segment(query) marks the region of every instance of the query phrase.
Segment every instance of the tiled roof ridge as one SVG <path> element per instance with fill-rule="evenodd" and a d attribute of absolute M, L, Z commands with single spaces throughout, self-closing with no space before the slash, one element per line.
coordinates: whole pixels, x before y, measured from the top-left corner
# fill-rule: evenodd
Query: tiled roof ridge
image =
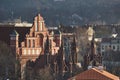
<path fill-rule="evenodd" d="M 102 75 L 109 78 L 114 79 L 115 78 L 119 78 L 119 77 L 112 74 L 104 70 L 101 70 L 96 67 L 97 68 L 92 68 L 92 70 L 96 71 Z"/>

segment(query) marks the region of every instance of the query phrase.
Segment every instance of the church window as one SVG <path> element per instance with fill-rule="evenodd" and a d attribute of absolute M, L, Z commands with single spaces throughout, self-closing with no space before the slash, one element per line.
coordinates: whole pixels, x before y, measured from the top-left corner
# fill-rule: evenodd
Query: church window
<path fill-rule="evenodd" d="M 39 42 L 41 43 L 38 45 L 42 46 L 43 44 L 43 35 L 42 34 L 38 35 L 40 36 Z"/>
<path fill-rule="evenodd" d="M 33 40 L 33 47 L 35 47 L 35 40 Z"/>

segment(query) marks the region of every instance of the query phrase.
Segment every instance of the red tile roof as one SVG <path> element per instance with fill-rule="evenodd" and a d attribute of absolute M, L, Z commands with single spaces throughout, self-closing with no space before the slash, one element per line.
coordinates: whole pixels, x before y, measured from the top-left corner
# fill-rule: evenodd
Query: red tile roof
<path fill-rule="evenodd" d="M 92 68 L 79 74 L 67 80 L 120 80 L 119 77 L 116 76 L 104 70 L 101 70 L 96 68 Z"/>

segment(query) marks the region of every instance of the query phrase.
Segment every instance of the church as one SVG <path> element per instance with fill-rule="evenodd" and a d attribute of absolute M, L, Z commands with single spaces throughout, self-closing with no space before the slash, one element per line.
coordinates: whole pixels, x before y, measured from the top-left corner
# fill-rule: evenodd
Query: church
<path fill-rule="evenodd" d="M 74 33 L 63 33 L 59 28 L 57 29 L 48 29 L 45 24 L 44 21 L 43 17 L 39 14 L 34 18 L 34 20 L 33 24 L 29 31 L 25 36 L 24 40 L 21 42 L 19 42 L 20 36 L 18 32 L 14 29 L 9 36 L 10 36 L 10 46 L 12 50 L 13 51 L 14 51 L 16 58 L 19 61 L 20 65 L 20 78 L 23 80 L 25 79 L 25 72 L 26 66 L 29 61 L 34 63 L 34 67 L 33 65 L 32 68 L 42 68 L 46 66 L 48 66 L 52 67 L 54 72 L 58 72 L 62 74 L 66 71 L 72 72 L 73 67 L 72 66 L 77 64 L 77 60 L 76 43 L 76 37 Z M 15 66 L 18 67 L 18 65 Z"/>

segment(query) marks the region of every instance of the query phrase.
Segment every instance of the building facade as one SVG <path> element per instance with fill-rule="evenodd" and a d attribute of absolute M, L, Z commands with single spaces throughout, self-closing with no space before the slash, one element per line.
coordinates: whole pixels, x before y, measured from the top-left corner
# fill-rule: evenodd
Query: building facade
<path fill-rule="evenodd" d="M 103 52 L 103 55 L 106 51 L 111 50 L 116 51 L 120 51 L 120 38 L 116 37 L 115 38 L 113 37 L 111 38 L 103 38 L 101 44 L 100 49 L 102 54 Z"/>
<path fill-rule="evenodd" d="M 116 52 L 119 51 L 120 51 L 120 38 L 118 33 L 114 27 L 112 29 L 111 35 L 108 37 L 102 38 L 100 46 L 100 49 L 101 53 L 105 54 L 104 53 L 111 50 Z"/>

